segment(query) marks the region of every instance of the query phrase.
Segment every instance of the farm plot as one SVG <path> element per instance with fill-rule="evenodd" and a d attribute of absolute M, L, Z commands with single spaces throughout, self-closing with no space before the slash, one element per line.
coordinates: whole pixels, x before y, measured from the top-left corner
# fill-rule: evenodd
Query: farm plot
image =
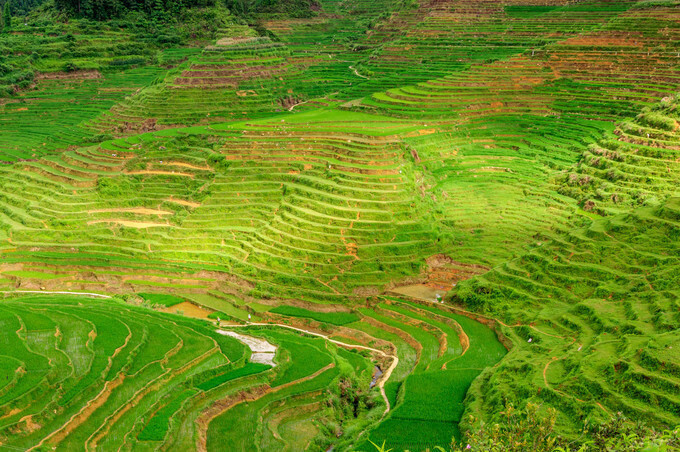
<path fill-rule="evenodd" d="M 19 97 L 0 104 L 0 126 L 4 132 L 0 135 L 0 159 L 4 164 L 24 160 L 35 160 L 58 149 L 89 142 L 96 138 L 94 133 L 83 124 L 121 101 L 124 97 L 149 84 L 164 71 L 160 67 L 150 66 L 139 68 L 129 68 L 119 72 L 106 72 L 93 79 L 86 74 L 74 73 L 65 78 L 45 78 L 40 80 L 35 91 L 20 92 Z"/>
<path fill-rule="evenodd" d="M 276 329 L 258 326 L 246 329 L 248 335 L 260 335 L 278 345 L 276 375 L 268 384 L 242 398 L 228 399 L 222 412 L 211 420 L 208 430 L 207 450 L 221 450 L 225 443 L 231 448 L 246 449 L 261 447 L 272 450 L 295 450 L 299 447 L 305 448 L 310 445 L 326 448 L 330 446 L 345 448 L 371 421 L 382 408 L 377 390 L 369 391 L 370 372 L 366 358 L 360 354 L 342 349 L 320 338 L 312 338 L 282 329 Z M 334 429 L 341 428 L 341 435 L 328 436 Z M 322 430 L 326 431 L 325 435 L 317 434 Z"/>
<path fill-rule="evenodd" d="M 184 63 L 161 74 L 153 67 L 40 80 L 40 89 L 0 105 L 0 159 L 9 163 L 0 167 L 0 288 L 11 290 L 114 293 L 131 304 L 65 296 L 28 296 L 0 302 L 0 400 L 0 443 L 14 448 L 216 450 L 374 450 L 368 440 L 400 450 L 420 451 L 447 445 L 474 426 L 468 413 L 485 422 L 497 422 L 507 402 L 522 407 L 528 400 L 558 411 L 556 430 L 567 439 L 577 439 L 587 424 L 605 421 L 616 411 L 660 429 L 680 424 L 678 390 L 678 161 L 678 8 L 663 2 L 605 1 L 500 4 L 481 0 L 404 2 L 322 0 L 320 13 L 308 19 L 261 16 L 258 29 L 236 24 L 203 50 L 164 51 L 160 64 Z M 444 303 L 418 303 L 384 295 L 395 287 L 419 284 L 449 293 Z M 267 364 L 242 344 L 245 335 L 269 343 Z M 213 327 L 216 318 L 233 336 Z"/>
<path fill-rule="evenodd" d="M 195 267 L 194 275 L 185 275 L 180 282 L 163 272 L 148 273 L 119 269 L 106 280 L 94 281 L 88 287 L 115 286 L 152 286 L 202 292 L 214 289 L 235 294 L 249 301 L 264 294 L 331 302 L 378 292 L 381 285 L 419 270 L 414 258 L 432 246 L 434 227 L 427 220 L 427 205 L 411 185 L 416 176 L 406 158 L 398 133 L 416 131 L 419 126 L 380 118 L 389 135 L 378 135 L 377 126 L 364 122 L 366 115 L 350 115 L 332 132 L 324 131 L 326 119 L 334 119 L 332 112 L 327 115 L 310 115 L 311 122 L 237 124 L 222 127 L 190 129 L 173 136 L 168 131 L 112 142 L 36 162 L 26 162 L 6 170 L 5 186 L 25 185 L 25 198 L 35 204 L 29 212 L 24 210 L 27 204 L 13 205 L 14 195 L 7 193 L 6 223 L 15 246 L 37 248 L 48 244 L 51 252 L 60 253 L 53 245 L 60 243 L 67 259 L 75 258 L 72 248 L 93 257 L 116 248 L 121 267 L 153 260 L 178 262 L 177 267 Z M 67 281 L 75 286 L 86 278 L 84 266 L 77 263 Z M 212 272 L 230 267 L 231 277 L 221 277 Z M 46 184 L 55 190 L 53 195 L 44 198 Z M 205 139 L 214 140 L 210 147 L 204 147 Z M 30 255 L 31 262 L 40 257 L 34 253 Z M 51 202 L 52 196 L 64 197 Z"/>
<path fill-rule="evenodd" d="M 635 2 L 625 3 L 594 2 L 590 5 L 565 6 L 536 16 L 513 15 L 500 21 L 482 21 L 476 25 L 468 24 L 472 20 L 478 22 L 478 11 L 454 8 L 448 12 L 458 27 L 467 27 L 469 31 L 453 34 L 459 40 L 486 32 L 490 38 L 500 31 L 493 27 L 502 27 L 503 47 L 494 47 L 494 41 L 482 45 L 482 50 L 490 52 L 486 61 L 471 61 L 468 56 L 459 55 L 458 61 L 470 61 L 469 69 L 448 72 L 440 76 L 420 78 L 419 83 L 408 86 L 404 82 L 387 91 L 376 89 L 372 95 L 359 102 L 350 102 L 347 108 L 362 108 L 401 117 L 431 118 L 475 118 L 501 114 L 568 115 L 572 118 L 615 119 L 636 114 L 642 106 L 653 104 L 675 91 L 678 84 L 678 74 L 676 70 L 677 39 L 673 39 L 680 31 L 677 26 L 677 8 L 628 9 Z M 419 44 L 402 44 L 389 48 L 402 55 L 397 64 L 408 64 L 408 49 L 413 51 L 412 59 L 420 57 Z M 459 48 L 463 52 L 476 53 L 476 43 L 463 41 Z M 424 40 L 430 46 L 448 43 L 442 35 L 435 33 L 436 38 Z M 519 28 L 507 27 L 505 20 L 524 22 Z M 525 33 L 539 32 L 535 42 Z M 518 39 L 518 46 L 507 45 L 507 40 Z M 412 34 L 424 33 L 416 27 Z M 536 27 L 534 21 L 540 21 L 541 27 Z M 502 53 L 492 55 L 495 48 Z M 552 26 L 557 33 L 548 33 Z M 438 25 L 441 14 L 436 14 L 437 21 Z M 448 8 L 444 1 L 441 8 Z"/>
<path fill-rule="evenodd" d="M 289 48 L 268 38 L 256 36 L 253 30 L 247 27 L 235 27 L 230 30 L 231 35 L 218 39 L 215 44 L 205 47 L 201 54 L 194 56 L 175 70 L 165 75 L 163 82 L 149 87 L 121 103 L 90 123 L 91 128 L 102 133 L 125 135 L 164 128 L 170 125 L 193 125 L 267 116 L 274 112 L 287 110 L 310 95 L 316 98 L 325 91 L 314 92 L 316 85 L 300 80 L 302 72 L 315 58 L 291 55 Z"/>
<path fill-rule="evenodd" d="M 109 448 L 135 439 L 142 441 L 161 441 L 183 415 L 182 406 L 195 397 L 201 397 L 212 388 L 253 372 L 252 366 L 243 367 L 247 355 L 245 347 L 236 340 L 218 335 L 205 324 L 115 302 L 64 295 L 56 296 L 30 296 L 6 299 L 0 303 L 0 320 L 3 326 L 2 375 L 13 376 L 3 386 L 0 398 L 0 437 L 4 446 L 26 448 L 38 446 L 71 448 L 83 446 Z M 232 367 L 228 378 L 218 381 L 207 379 L 217 367 Z M 194 384 L 202 380 L 210 383 Z"/>
<path fill-rule="evenodd" d="M 269 311 L 269 312 L 286 316 L 312 319 L 320 322 L 329 323 L 335 325 L 343 325 L 357 321 L 360 318 L 355 314 L 347 312 L 317 312 L 291 306 L 279 306 Z"/>
<path fill-rule="evenodd" d="M 650 425 L 671 426 L 679 423 L 675 371 L 678 357 L 672 350 L 678 342 L 677 285 L 671 282 L 676 279 L 678 263 L 677 238 L 679 211 L 677 198 L 671 198 L 658 207 L 647 207 L 597 220 L 581 229 L 557 232 L 543 238 L 544 244 L 478 278 L 461 283 L 450 295 L 460 304 L 497 316 L 505 322 L 504 333 L 518 344 L 491 374 L 484 374 L 474 385 L 469 400 L 472 413 L 498 413 L 506 400 L 515 404 L 526 398 L 556 409 L 561 431 L 577 436 L 580 417 L 605 420 L 618 410 L 631 418 L 644 417 Z"/>
<path fill-rule="evenodd" d="M 432 307 L 392 299 L 377 310 L 378 314 L 364 313 L 383 324 L 396 329 L 397 334 L 403 335 L 419 351 L 416 365 L 399 386 L 395 407 L 383 422 L 370 432 L 368 438 L 378 445 L 385 441 L 401 450 L 425 450 L 437 445 L 449 444 L 453 438 L 460 439 L 459 424 L 465 409 L 464 400 L 473 381 L 488 367 L 494 366 L 507 352 L 489 328 L 465 317 Z M 359 444 L 358 450 L 372 450 L 369 442 Z"/>
<path fill-rule="evenodd" d="M 676 183 L 679 178 L 679 168 L 678 144 L 680 143 L 679 124 L 676 112 L 680 103 L 677 98 L 669 97 L 660 103 L 645 110 L 631 120 L 622 122 L 613 132 L 604 136 L 584 151 L 578 165 L 565 175 L 560 187 L 562 192 L 577 199 L 583 209 L 602 214 L 615 214 L 642 205 L 657 205 L 670 197 L 680 196 L 680 189 Z"/>

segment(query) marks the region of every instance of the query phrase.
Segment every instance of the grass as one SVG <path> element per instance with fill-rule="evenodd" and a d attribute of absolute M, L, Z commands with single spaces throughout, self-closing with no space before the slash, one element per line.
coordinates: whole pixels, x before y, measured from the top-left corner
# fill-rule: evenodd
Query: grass
<path fill-rule="evenodd" d="M 234 379 L 262 372 L 270 368 L 268 365 L 257 363 L 249 363 L 244 366 L 217 376 L 196 386 L 203 391 L 207 391 Z"/>
<path fill-rule="evenodd" d="M 287 361 L 277 362 L 281 368 L 276 377 L 271 383 L 272 387 L 280 386 L 305 377 L 314 373 L 332 362 L 330 355 L 327 351 L 323 350 L 324 346 L 323 341 L 319 339 L 310 341 L 297 339 L 293 334 L 275 332 L 271 331 L 266 333 L 266 337 L 276 342 L 279 347 L 281 353 L 285 354 Z"/>
<path fill-rule="evenodd" d="M 139 293 L 137 294 L 147 301 L 153 304 L 160 305 L 167 307 L 171 307 L 181 303 L 185 301 L 185 300 L 179 297 L 172 295 L 168 294 L 150 293 Z"/>
<path fill-rule="evenodd" d="M 466 395 L 472 384 L 485 369 L 494 365 L 502 359 L 506 351 L 489 328 L 464 316 L 456 315 L 431 305 L 406 302 L 392 297 L 389 303 L 381 305 L 381 312 L 399 318 L 400 322 L 395 322 L 385 315 L 373 317 L 406 333 L 419 343 L 419 361 L 402 382 L 393 379 L 385 388 L 391 402 L 396 406 L 386 419 L 370 432 L 368 439 L 380 445 L 384 440 L 399 448 L 415 450 L 424 450 L 435 445 L 449 444 L 452 438 L 462 439 L 458 425 L 464 416 Z M 423 331 L 428 328 L 437 328 L 430 333 L 440 338 L 446 337 L 448 346 L 444 349 Z M 465 333 L 469 344 L 464 353 L 459 338 L 459 330 Z M 359 443 L 358 450 L 370 450 L 370 444 L 366 440 Z"/>
<path fill-rule="evenodd" d="M 194 373 L 230 362 L 237 363 L 245 358 L 245 346 L 234 339 L 218 335 L 202 323 L 124 304 L 116 301 L 61 295 L 37 295 L 3 300 L 0 307 L 6 333 L 2 374 L 15 375 L 16 381 L 4 390 L 2 401 L 3 410 L 21 402 L 48 428 L 61 425 L 70 417 L 84 408 L 102 389 L 105 381 L 112 392 L 99 410 L 91 415 L 92 427 L 97 418 L 124 408 L 139 418 L 155 413 L 149 426 L 141 436 L 151 440 L 163 439 L 170 417 L 197 392 L 189 386 Z M 45 432 L 39 431 L 17 436 L 15 444 L 31 444 Z M 7 409 L 10 414 L 4 418 L 0 429 L 14 428 L 20 416 Z M 68 440 L 71 445 L 87 439 L 81 437 L 91 424 L 87 424 Z M 155 401 L 166 398 L 168 402 L 160 412 L 152 408 Z M 139 395 L 134 407 L 128 405 L 128 400 L 134 393 Z M 41 354 L 35 354 L 28 350 L 28 346 Z M 50 391 L 57 396 L 45 397 Z"/>
<path fill-rule="evenodd" d="M 468 414 L 487 423 L 501 422 L 507 400 L 520 408 L 529 401 L 557 411 L 555 430 L 566 440 L 579 440 L 585 424 L 597 424 L 617 412 L 660 429 L 678 425 L 677 301 L 678 177 L 677 53 L 678 11 L 671 2 L 593 1 L 558 6 L 529 5 L 483 8 L 476 4 L 322 0 L 315 17 L 258 16 L 257 28 L 227 20 L 209 45 L 168 49 L 116 22 L 30 23 L 0 37 L 1 85 L 21 88 L 0 103 L 0 246 L 3 288 L 124 294 L 137 292 L 150 303 L 171 306 L 185 300 L 214 310 L 211 316 L 237 322 L 300 319 L 338 341 L 376 349 L 400 359 L 384 389 L 391 408 L 383 419 L 384 402 L 378 388 L 369 388 L 374 366 L 390 366 L 383 354 L 339 349 L 328 341 L 272 327 L 241 327 L 242 334 L 262 337 L 277 347 L 275 368 L 249 362 L 252 353 L 243 343 L 215 331 L 214 322 L 161 313 L 112 300 L 30 295 L 0 302 L 0 386 L 0 438 L 6 446 L 27 450 L 72 419 L 83 420 L 65 437 L 58 433 L 42 446 L 68 450 L 153 448 L 192 450 L 205 437 L 207 449 L 372 450 L 368 440 L 414 451 L 443 446 L 474 428 Z M 417 283 L 447 295 L 443 304 L 385 296 L 393 287 Z M 38 82 L 31 90 L 17 74 L 31 67 Z M 90 71 L 60 72 L 67 61 Z"/>
<path fill-rule="evenodd" d="M 335 325 L 345 325 L 359 320 L 359 318 L 356 314 L 345 312 L 316 312 L 301 308 L 290 306 L 279 306 L 268 311 L 270 312 L 287 316 L 306 318 L 312 319 L 320 322 L 329 323 Z"/>
<path fill-rule="evenodd" d="M 176 396 L 166 405 L 156 412 L 142 431 L 138 436 L 139 441 L 162 441 L 167 433 L 170 419 L 181 407 L 184 402 L 199 392 L 194 389 L 187 389 Z"/>

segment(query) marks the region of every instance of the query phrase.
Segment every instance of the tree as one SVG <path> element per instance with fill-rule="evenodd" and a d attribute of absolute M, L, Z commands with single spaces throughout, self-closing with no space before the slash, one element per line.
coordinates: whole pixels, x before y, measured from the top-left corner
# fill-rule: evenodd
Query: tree
<path fill-rule="evenodd" d="M 4 29 L 4 30 L 9 31 L 11 28 L 11 19 L 10 6 L 10 2 L 11 1 L 7 0 L 4 5 L 3 15 Z"/>

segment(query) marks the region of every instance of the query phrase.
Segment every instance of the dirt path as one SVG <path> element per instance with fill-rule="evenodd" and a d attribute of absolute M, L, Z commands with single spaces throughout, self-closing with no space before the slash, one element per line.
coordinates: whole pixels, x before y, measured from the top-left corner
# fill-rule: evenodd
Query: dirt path
<path fill-rule="evenodd" d="M 124 174 L 133 175 L 157 175 L 178 176 L 185 177 L 194 178 L 193 174 L 172 171 L 150 170 L 140 170 L 138 171 L 131 171 Z"/>
<path fill-rule="evenodd" d="M 310 101 L 302 101 L 304 102 L 299 102 L 294 104 L 288 108 L 288 111 L 293 111 L 293 110 L 296 106 L 308 103 Z"/>
<path fill-rule="evenodd" d="M 378 349 L 356 344 L 350 344 L 332 339 L 327 335 L 283 324 L 269 323 L 249 323 L 245 325 L 230 325 L 229 328 L 245 328 L 251 326 L 275 326 L 300 332 L 317 337 L 322 338 L 327 341 L 342 347 L 365 350 L 380 354 L 382 356 L 392 359 L 392 362 L 388 369 L 383 373 L 380 380 L 377 385 L 386 404 L 386 408 L 383 414 L 383 417 L 390 411 L 391 407 L 389 400 L 386 395 L 384 387 L 385 384 L 389 379 L 392 373 L 398 364 L 399 360 L 397 356 L 388 354 Z"/>
<path fill-rule="evenodd" d="M 183 373 L 201 362 L 206 358 L 218 352 L 219 348 L 216 346 L 203 354 L 195 358 L 176 369 L 169 369 L 145 386 L 141 388 L 128 400 L 124 403 L 112 414 L 107 417 L 104 422 L 85 442 L 85 450 L 97 450 L 97 445 L 109 432 L 111 427 L 126 413 L 135 406 L 147 395 L 153 391 L 159 390 L 161 386 L 172 378 Z"/>
<path fill-rule="evenodd" d="M 162 223 L 142 222 L 125 220 L 123 219 L 106 219 L 104 220 L 99 220 L 89 221 L 87 224 L 89 225 L 101 223 L 106 223 L 122 225 L 123 226 L 141 229 L 153 227 L 170 227 L 170 224 Z"/>
<path fill-rule="evenodd" d="M 102 390 L 77 413 L 75 414 L 61 427 L 42 439 L 37 445 L 27 450 L 30 451 L 39 449 L 47 442 L 53 445 L 60 443 L 65 438 L 74 430 L 88 419 L 92 413 L 105 404 L 114 389 L 121 385 L 125 377 L 121 371 L 114 380 L 106 381 Z"/>
<path fill-rule="evenodd" d="M 103 209 L 89 210 L 88 213 L 130 213 L 146 215 L 154 215 L 161 216 L 168 215 L 172 215 L 175 213 L 170 211 L 158 209 L 154 209 L 139 207 L 133 208 L 113 208 Z"/>
<path fill-rule="evenodd" d="M 201 204 L 197 202 L 189 201 L 175 198 L 171 196 L 171 197 L 166 199 L 167 202 L 169 202 L 184 206 L 196 208 L 201 206 Z"/>
<path fill-rule="evenodd" d="M 99 294 L 95 293 L 79 292 L 57 291 L 43 291 L 21 290 L 15 290 L 13 291 L 0 291 L 0 293 L 29 293 L 52 294 L 64 294 L 85 296 L 105 298 L 109 299 L 113 297 L 107 295 Z"/>
<path fill-rule="evenodd" d="M 340 292 L 339 292 L 328 284 L 323 282 L 322 280 L 317 277 L 316 280 L 317 281 L 321 284 L 325 286 L 331 290 L 337 295 L 340 295 Z"/>
<path fill-rule="evenodd" d="M 224 335 L 232 337 L 247 345 L 251 350 L 252 354 L 251 355 L 250 362 L 266 364 L 275 368 L 276 364 L 274 360 L 277 349 L 276 346 L 261 338 L 257 337 L 242 335 L 231 331 L 217 330 L 218 333 Z"/>
<path fill-rule="evenodd" d="M 184 162 L 170 161 L 166 161 L 168 162 L 163 162 L 163 165 L 182 167 L 190 169 L 205 171 L 212 171 L 211 167 L 207 165 L 201 166 L 191 164 Z"/>
<path fill-rule="evenodd" d="M 362 75 L 358 73 L 357 69 L 352 66 L 349 66 L 350 69 L 354 72 L 356 76 L 366 79 L 369 79 L 369 77 Z"/>
<path fill-rule="evenodd" d="M 559 359 L 560 358 L 554 357 L 552 357 L 550 361 L 547 362 L 543 370 L 543 375 L 544 383 L 547 388 L 550 388 L 550 386 L 547 379 L 547 372 L 550 365 L 551 364 Z"/>

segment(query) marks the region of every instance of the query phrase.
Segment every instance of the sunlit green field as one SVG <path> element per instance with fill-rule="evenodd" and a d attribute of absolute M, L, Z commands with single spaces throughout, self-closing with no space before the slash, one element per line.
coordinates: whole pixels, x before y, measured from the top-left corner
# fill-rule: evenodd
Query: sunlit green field
<path fill-rule="evenodd" d="M 119 23 L 57 22 L 47 28 L 31 16 L 13 32 L 0 35 L 0 81 L 10 87 L 0 100 L 0 380 L 0 448 L 27 450 L 374 450 L 385 441 L 385 449 L 422 451 L 466 443 L 479 426 L 507 423 L 509 407 L 537 406 L 539 416 L 556 416 L 550 433 L 571 448 L 587 443 L 597 427 L 621 415 L 645 429 L 665 430 L 680 425 L 680 260 L 680 98 L 680 9 L 675 2 L 603 1 L 493 4 L 475 0 L 459 2 L 324 1 L 304 18 L 266 12 L 247 18 L 224 12 L 206 34 L 174 45 L 147 38 Z M 15 79 L 23 66 L 35 71 L 29 84 Z"/>

